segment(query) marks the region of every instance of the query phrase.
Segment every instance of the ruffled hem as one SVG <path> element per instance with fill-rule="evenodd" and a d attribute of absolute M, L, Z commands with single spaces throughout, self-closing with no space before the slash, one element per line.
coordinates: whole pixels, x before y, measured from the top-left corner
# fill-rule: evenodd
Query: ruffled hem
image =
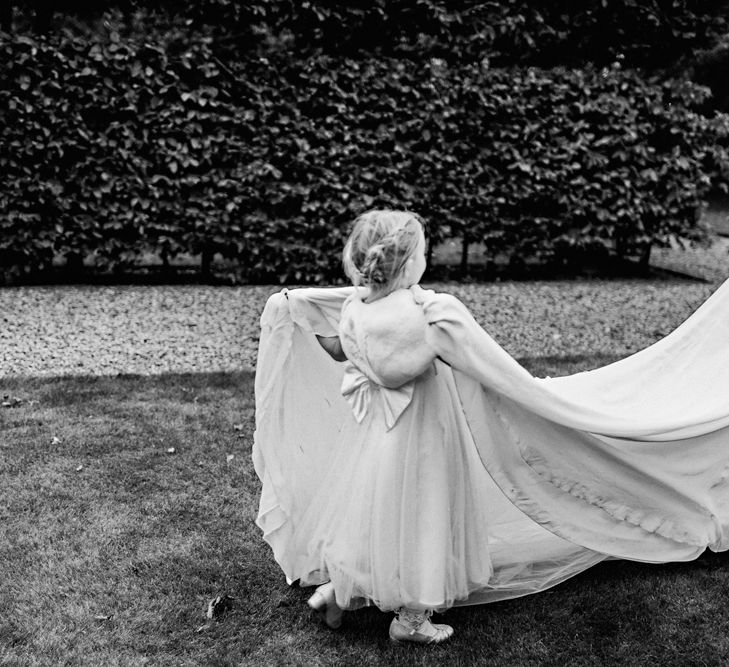
<path fill-rule="evenodd" d="M 546 460 L 533 452 L 529 452 L 529 459 L 524 459 L 527 466 L 542 479 L 561 491 L 566 493 L 575 498 L 601 510 L 614 520 L 627 523 L 640 528 L 647 533 L 655 534 L 672 541 L 696 547 L 705 548 L 710 539 L 705 535 L 698 536 L 680 528 L 674 519 L 659 513 L 631 507 L 626 504 L 600 495 L 583 483 L 556 474 L 550 469 Z"/>
<path fill-rule="evenodd" d="M 403 607 L 414 610 L 442 612 L 452 607 L 464 604 L 473 594 L 481 592 L 487 587 L 489 576 L 484 582 L 475 582 L 465 590 L 456 592 L 452 595 L 426 598 L 409 595 L 402 590 L 397 596 L 390 591 L 385 594 L 381 594 L 375 591 L 370 587 L 362 587 L 346 569 L 340 568 L 327 562 L 324 568 L 329 578 L 333 582 L 338 606 L 344 609 L 355 609 L 365 606 L 375 606 L 382 611 L 394 611 Z M 398 589 L 398 582 L 391 582 L 393 589 Z"/>
<path fill-rule="evenodd" d="M 557 472 L 554 466 L 532 447 L 525 447 L 523 438 L 517 427 L 520 418 L 528 425 L 528 417 L 516 403 L 496 394 L 479 391 L 475 395 L 491 424 L 501 430 L 478 432 L 475 441 L 485 466 L 506 497 L 532 520 L 550 532 L 577 545 L 609 556 L 647 562 L 686 561 L 696 559 L 712 541 L 706 533 L 682 529 L 672 517 L 645 509 L 638 509 L 597 492 L 584 482 Z M 457 378 L 457 384 L 464 384 L 462 396 L 474 396 L 466 387 L 471 379 Z M 533 423 L 528 443 L 536 446 L 538 430 Z M 479 409 L 472 405 L 465 408 L 471 412 Z"/>

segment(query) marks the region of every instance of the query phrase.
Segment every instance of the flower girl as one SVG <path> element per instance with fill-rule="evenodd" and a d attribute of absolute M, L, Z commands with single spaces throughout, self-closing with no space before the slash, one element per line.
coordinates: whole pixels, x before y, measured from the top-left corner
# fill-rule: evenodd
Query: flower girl
<path fill-rule="evenodd" d="M 542 591 L 610 557 L 657 563 L 694 560 L 706 549 L 729 550 L 729 280 L 687 320 L 654 345 L 602 368 L 558 378 L 535 378 L 498 345 L 455 297 L 418 287 L 425 265 L 425 240 L 421 220 L 410 212 L 375 210 L 358 217 L 344 250 L 344 267 L 354 287 L 285 290 L 270 297 L 261 319 L 262 331 L 256 375 L 256 430 L 252 459 L 263 484 L 257 522 L 288 580 L 319 587 L 309 601 L 331 628 L 340 627 L 343 611 L 369 605 L 396 612 L 389 631 L 392 640 L 434 644 L 452 637 L 452 627 L 431 623 L 430 614 L 455 606 L 487 603 Z"/>
<path fill-rule="evenodd" d="M 425 339 L 426 328 L 417 285 L 425 269 L 426 244 L 422 222 L 412 212 L 373 210 L 358 217 L 343 253 L 344 268 L 356 289 L 343 305 L 338 337 L 318 337 L 321 344 L 334 359 L 346 362 L 342 392 L 352 408 L 352 418 L 333 457 L 330 472 L 299 528 L 308 532 L 308 544 L 303 559 L 311 559 L 310 567 L 326 575 L 330 581 L 319 587 L 309 602 L 332 628 L 341 624 L 342 609 L 371 604 L 397 613 L 390 627 L 391 640 L 438 644 L 453 635 L 452 627 L 430 623 L 431 611 L 442 611 L 487 583 L 492 571 L 487 540 L 485 512 L 488 504 L 474 475 L 484 475 L 465 422 L 452 407 L 456 398 L 444 366 Z"/>

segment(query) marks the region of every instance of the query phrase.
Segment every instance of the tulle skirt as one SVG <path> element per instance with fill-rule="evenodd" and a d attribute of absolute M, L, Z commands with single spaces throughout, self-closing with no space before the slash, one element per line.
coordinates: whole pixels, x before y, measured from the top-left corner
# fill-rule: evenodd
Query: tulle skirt
<path fill-rule="evenodd" d="M 298 568 L 307 584 L 331 578 L 339 605 L 348 609 L 372 602 L 382 609 L 445 609 L 487 585 L 492 573 L 488 531 L 488 499 L 482 477 L 486 476 L 458 401 L 450 369 L 438 361 L 434 370 L 417 379 L 412 401 L 391 430 L 387 431 L 381 403 L 376 395 L 364 420 L 359 424 L 353 418 L 345 424 L 337 450 L 332 453 L 329 469 L 295 531 L 301 544 Z"/>
<path fill-rule="evenodd" d="M 430 346 L 449 366 L 436 361 L 436 372 L 417 379 L 412 401 L 389 432 L 377 395 L 359 424 L 341 393 L 345 367 L 330 360 L 312 335 L 336 336 L 342 304 L 349 290 L 306 288 L 271 296 L 264 312 L 256 380 L 256 431 L 252 458 L 263 485 L 257 523 L 287 579 L 315 585 L 331 578 L 343 608 L 373 603 L 386 610 L 401 607 L 441 609 L 453 605 L 486 603 L 545 590 L 610 556 L 660 563 L 695 558 L 706 548 L 727 550 L 729 487 L 727 390 L 729 281 L 681 326 L 652 347 L 604 368 L 564 378 L 537 380 L 521 367 L 481 329 L 462 304 L 448 295 L 422 293 Z"/>
<path fill-rule="evenodd" d="M 333 579 L 339 604 L 349 609 L 372 603 L 386 610 L 404 606 L 442 610 L 446 607 L 488 603 L 543 591 L 605 559 L 605 555 L 568 542 L 531 520 L 506 497 L 485 467 L 472 435 L 484 440 L 485 432 L 472 433 L 462 401 L 474 398 L 458 388 L 458 378 L 450 367 L 437 360 L 433 371 L 415 381 L 412 401 L 389 432 L 376 391 L 365 419 L 359 424 L 341 393 L 343 364 L 332 362 L 307 329 L 290 324 L 289 305 L 298 301 L 277 294 L 264 314 L 262 345 L 256 378 L 257 424 L 253 458 L 263 486 L 257 522 L 288 580 L 311 586 Z M 329 295 L 337 290 L 317 290 L 315 294 Z"/>

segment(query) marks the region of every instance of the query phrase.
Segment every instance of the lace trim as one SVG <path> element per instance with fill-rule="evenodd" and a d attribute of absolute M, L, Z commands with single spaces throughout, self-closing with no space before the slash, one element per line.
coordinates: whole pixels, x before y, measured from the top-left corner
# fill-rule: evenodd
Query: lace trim
<path fill-rule="evenodd" d="M 428 622 L 433 612 L 432 610 L 420 611 L 405 608 L 401 608 L 396 611 L 396 613 L 399 623 L 405 627 L 412 633 L 418 632 L 424 624 Z"/>

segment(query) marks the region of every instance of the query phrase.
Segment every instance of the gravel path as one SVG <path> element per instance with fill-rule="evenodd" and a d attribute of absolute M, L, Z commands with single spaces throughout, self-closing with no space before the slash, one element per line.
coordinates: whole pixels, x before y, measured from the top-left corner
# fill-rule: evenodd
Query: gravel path
<path fill-rule="evenodd" d="M 729 276 L 729 238 L 718 236 L 710 247 L 691 248 L 684 250 L 677 248 L 654 249 L 651 254 L 651 265 L 691 275 L 712 282 L 720 282 Z"/>
<path fill-rule="evenodd" d="M 234 288 L 199 286 L 54 286 L 8 288 L 0 290 L 0 375 L 22 375 L 95 374 L 188 372 L 241 369 L 253 367 L 258 334 L 258 318 L 268 295 L 277 288 L 263 287 Z"/>
<path fill-rule="evenodd" d="M 52 286 L 0 288 L 0 378 L 18 375 L 42 376 L 134 373 L 141 374 L 251 369 L 255 366 L 258 337 L 258 319 L 268 296 L 281 288 L 277 286 L 219 287 L 201 286 Z M 711 248 L 654 250 L 652 261 L 657 266 L 700 277 L 710 282 L 645 280 L 531 282 L 511 282 L 469 285 L 451 284 L 424 285 L 452 293 L 463 300 L 483 326 L 515 357 L 562 356 L 601 353 L 624 356 L 651 344 L 675 328 L 708 297 L 729 274 L 729 238 L 718 238 Z"/>
<path fill-rule="evenodd" d="M 93 374 L 192 372 L 254 368 L 258 337 L 258 318 L 268 296 L 280 287 L 138 286 L 98 287 L 25 287 L 0 289 L 0 376 L 28 375 Z M 468 285 L 430 285 L 459 296 L 498 342 L 514 356 L 576 355 L 597 352 L 626 355 L 648 345 L 672 330 L 709 296 L 719 283 L 706 284 L 688 281 L 631 281 L 615 281 L 503 283 Z"/>

